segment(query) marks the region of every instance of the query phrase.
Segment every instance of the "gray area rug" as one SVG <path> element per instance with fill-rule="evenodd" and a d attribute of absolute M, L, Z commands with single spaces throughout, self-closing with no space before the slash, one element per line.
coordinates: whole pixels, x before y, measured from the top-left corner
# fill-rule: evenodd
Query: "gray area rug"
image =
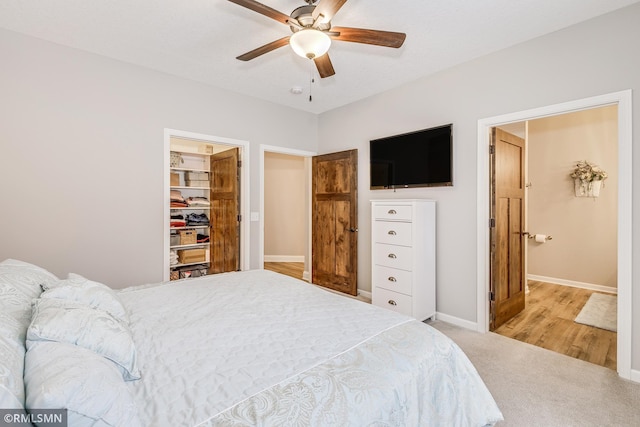
<path fill-rule="evenodd" d="M 640 384 L 621 379 L 615 371 L 495 334 L 475 332 L 440 321 L 427 322 L 454 340 L 469 357 L 492 394 L 504 416 L 505 420 L 497 423 L 495 427 L 588 427 L 595 426 L 638 427 L 640 423 Z"/>
<path fill-rule="evenodd" d="M 593 293 L 585 304 L 581 311 L 576 318 L 574 322 L 616 332 L 617 330 L 617 296 L 597 293 Z"/>

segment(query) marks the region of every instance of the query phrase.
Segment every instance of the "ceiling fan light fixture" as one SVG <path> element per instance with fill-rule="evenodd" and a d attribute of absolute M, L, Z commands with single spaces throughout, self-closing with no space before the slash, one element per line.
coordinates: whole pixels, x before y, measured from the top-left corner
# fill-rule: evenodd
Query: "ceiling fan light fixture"
<path fill-rule="evenodd" d="M 311 28 L 305 28 L 296 32 L 291 36 L 289 41 L 292 48 L 296 54 L 304 58 L 313 59 L 322 56 L 329 50 L 331 43 L 331 38 L 324 32 Z"/>

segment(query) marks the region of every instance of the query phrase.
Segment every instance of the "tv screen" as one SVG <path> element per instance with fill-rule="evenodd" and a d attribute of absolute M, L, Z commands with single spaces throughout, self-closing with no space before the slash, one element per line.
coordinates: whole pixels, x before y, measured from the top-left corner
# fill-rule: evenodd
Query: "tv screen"
<path fill-rule="evenodd" d="M 370 141 L 370 189 L 436 186 L 452 186 L 452 124 L 441 126 L 373 140 Z"/>

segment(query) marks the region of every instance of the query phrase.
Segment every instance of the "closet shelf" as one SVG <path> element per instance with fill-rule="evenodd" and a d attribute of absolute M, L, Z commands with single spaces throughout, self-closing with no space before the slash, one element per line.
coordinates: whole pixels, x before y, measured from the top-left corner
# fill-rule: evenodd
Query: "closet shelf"
<path fill-rule="evenodd" d="M 191 207 L 170 207 L 171 210 L 209 210 L 212 208 L 209 206 L 195 206 Z"/>
<path fill-rule="evenodd" d="M 209 187 L 205 187 L 187 186 L 172 186 L 169 188 L 174 189 L 183 189 L 202 190 L 208 190 L 211 188 Z"/>
<path fill-rule="evenodd" d="M 174 171 L 195 172 L 201 173 L 206 172 L 210 172 L 210 170 L 209 169 L 191 168 L 169 167 L 171 171 Z"/>
<path fill-rule="evenodd" d="M 170 246 L 170 249 L 187 249 L 192 248 L 205 247 L 209 245 L 211 243 L 209 242 L 205 242 L 203 243 L 199 243 L 184 245 L 178 245 Z"/>

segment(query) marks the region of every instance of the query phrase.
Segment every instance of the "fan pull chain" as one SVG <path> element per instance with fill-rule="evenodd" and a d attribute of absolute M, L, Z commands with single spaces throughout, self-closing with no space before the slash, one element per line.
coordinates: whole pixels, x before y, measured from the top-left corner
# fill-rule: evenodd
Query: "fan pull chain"
<path fill-rule="evenodd" d="M 309 95 L 309 102 L 312 102 L 312 86 L 315 81 L 314 77 L 314 73 L 313 60 L 310 59 L 309 61 L 310 65 L 310 76 Z"/>

